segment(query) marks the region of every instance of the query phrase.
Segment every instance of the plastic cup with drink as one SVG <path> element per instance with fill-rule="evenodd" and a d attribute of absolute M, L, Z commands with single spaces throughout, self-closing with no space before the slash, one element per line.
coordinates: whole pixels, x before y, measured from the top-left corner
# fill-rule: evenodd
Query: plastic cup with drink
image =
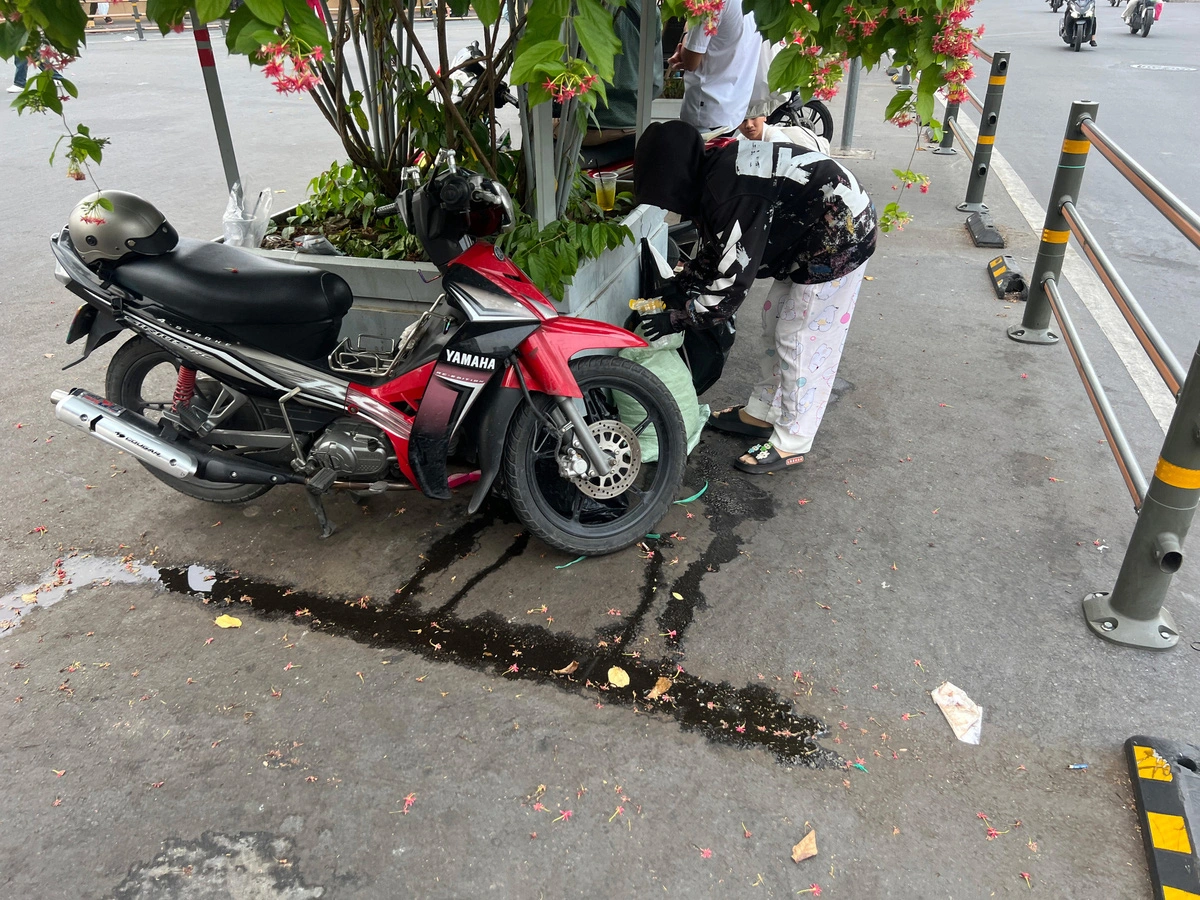
<path fill-rule="evenodd" d="M 605 211 L 610 211 L 615 207 L 617 172 L 600 172 L 591 176 L 595 187 L 596 201 L 598 206 Z"/>

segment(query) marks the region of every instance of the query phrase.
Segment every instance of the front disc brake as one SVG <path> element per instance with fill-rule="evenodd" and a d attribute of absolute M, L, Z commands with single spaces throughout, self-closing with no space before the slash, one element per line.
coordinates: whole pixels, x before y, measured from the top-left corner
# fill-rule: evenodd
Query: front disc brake
<path fill-rule="evenodd" d="M 632 485 L 640 470 L 641 460 L 640 444 L 632 429 L 618 420 L 603 420 L 589 425 L 589 430 L 596 441 L 602 454 L 609 460 L 610 470 L 606 476 L 584 476 L 571 478 L 572 482 L 587 496 L 597 499 L 607 499 L 621 495 Z"/>

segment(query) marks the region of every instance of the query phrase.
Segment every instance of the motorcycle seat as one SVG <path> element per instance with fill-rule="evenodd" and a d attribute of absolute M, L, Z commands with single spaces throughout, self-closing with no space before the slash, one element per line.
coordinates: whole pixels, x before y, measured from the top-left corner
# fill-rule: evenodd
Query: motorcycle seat
<path fill-rule="evenodd" d="M 624 162 L 632 162 L 636 137 L 633 133 L 612 141 L 581 148 L 580 155 L 583 167 L 588 169 L 605 167 Z"/>
<path fill-rule="evenodd" d="M 342 319 L 354 301 L 350 287 L 340 276 L 309 266 L 296 266 L 264 258 L 241 249 L 209 241 L 181 238 L 173 251 L 159 256 L 134 256 L 113 269 L 112 282 L 189 321 L 213 325 L 263 348 L 305 359 L 314 359 L 328 352 Z"/>

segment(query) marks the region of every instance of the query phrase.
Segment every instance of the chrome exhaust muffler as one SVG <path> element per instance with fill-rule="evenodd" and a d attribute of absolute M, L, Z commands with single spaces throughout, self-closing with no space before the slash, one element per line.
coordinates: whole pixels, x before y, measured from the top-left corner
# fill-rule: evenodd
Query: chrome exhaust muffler
<path fill-rule="evenodd" d="M 196 475 L 200 461 L 183 447 L 167 442 L 145 427 L 149 422 L 141 417 L 108 400 L 79 388 L 69 391 L 55 390 L 51 396 L 57 419 L 87 433 L 112 447 L 125 451 L 143 463 L 175 477 L 184 478 Z"/>

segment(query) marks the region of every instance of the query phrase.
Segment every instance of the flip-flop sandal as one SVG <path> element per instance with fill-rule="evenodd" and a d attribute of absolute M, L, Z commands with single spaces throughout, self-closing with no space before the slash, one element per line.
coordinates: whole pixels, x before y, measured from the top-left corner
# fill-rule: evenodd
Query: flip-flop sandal
<path fill-rule="evenodd" d="M 738 412 L 745 407 L 737 406 L 711 413 L 707 421 L 707 426 L 722 433 L 759 439 L 770 438 L 774 429 L 770 426 L 758 426 L 743 422 Z"/>
<path fill-rule="evenodd" d="M 752 474 L 764 474 L 779 471 L 804 462 L 804 454 L 794 454 L 783 458 L 769 441 L 752 446 L 744 455 L 752 456 L 757 462 L 749 463 L 744 461 L 740 458 L 734 461 L 734 466 L 741 471 Z"/>

